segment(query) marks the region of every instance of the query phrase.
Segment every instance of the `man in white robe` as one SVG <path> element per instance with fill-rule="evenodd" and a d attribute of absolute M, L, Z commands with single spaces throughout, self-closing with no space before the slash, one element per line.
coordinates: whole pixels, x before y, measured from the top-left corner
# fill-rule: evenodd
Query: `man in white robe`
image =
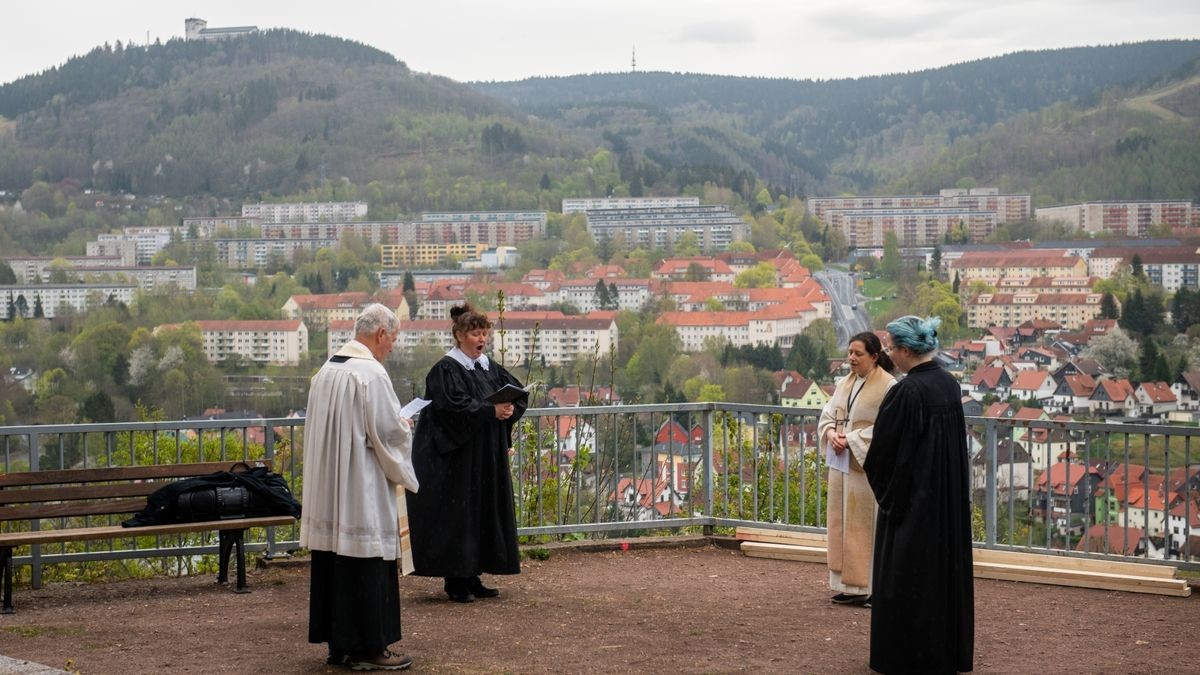
<path fill-rule="evenodd" d="M 381 304 L 371 304 L 356 319 L 355 338 L 347 343 L 312 377 L 306 413 L 300 545 L 312 551 L 309 624 L 309 642 L 329 644 L 329 663 L 361 670 L 399 670 L 411 666 L 411 658 L 390 652 L 388 646 L 401 638 L 397 559 L 401 550 L 396 495 L 397 485 L 415 493 L 419 487 L 411 461 L 411 431 L 382 362 L 391 353 L 400 325 L 393 311 Z"/>

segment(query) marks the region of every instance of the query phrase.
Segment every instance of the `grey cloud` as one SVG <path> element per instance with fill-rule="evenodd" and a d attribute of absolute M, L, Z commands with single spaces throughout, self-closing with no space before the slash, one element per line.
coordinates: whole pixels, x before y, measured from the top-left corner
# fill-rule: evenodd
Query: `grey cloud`
<path fill-rule="evenodd" d="M 682 28 L 679 37 L 679 42 L 690 42 L 714 44 L 729 44 L 753 42 L 755 38 L 754 31 L 750 25 L 741 21 L 712 21 L 691 24 Z"/>
<path fill-rule="evenodd" d="M 950 23 L 974 9 L 965 4 L 945 11 L 928 12 L 883 13 L 851 8 L 842 9 L 814 14 L 813 19 L 820 27 L 850 39 L 907 38 L 939 33 Z"/>

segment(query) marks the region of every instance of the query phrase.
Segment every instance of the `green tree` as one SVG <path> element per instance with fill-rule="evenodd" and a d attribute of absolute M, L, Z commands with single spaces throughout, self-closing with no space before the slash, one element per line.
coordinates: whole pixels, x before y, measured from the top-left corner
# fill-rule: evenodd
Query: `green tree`
<path fill-rule="evenodd" d="M 880 274 L 884 279 L 895 281 L 899 279 L 901 268 L 901 261 L 898 240 L 894 232 L 888 232 L 885 236 L 884 246 L 882 259 L 880 265 Z"/>
<path fill-rule="evenodd" d="M 735 277 L 734 286 L 738 288 L 770 288 L 776 286 L 776 269 L 770 262 L 760 262 L 754 266 L 740 273 Z"/>
<path fill-rule="evenodd" d="M 1120 312 L 1114 296 L 1111 292 L 1105 292 L 1102 297 L 1100 308 L 1100 318 L 1105 319 L 1120 319 Z"/>
<path fill-rule="evenodd" d="M 0 260 L 0 285 L 12 285 L 17 283 L 16 277 L 11 267 L 7 262 Z"/>

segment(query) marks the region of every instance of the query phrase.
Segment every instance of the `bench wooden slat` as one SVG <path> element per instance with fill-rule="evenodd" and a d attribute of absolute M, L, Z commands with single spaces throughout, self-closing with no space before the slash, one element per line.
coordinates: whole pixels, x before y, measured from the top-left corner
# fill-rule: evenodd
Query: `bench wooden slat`
<path fill-rule="evenodd" d="M 33 532 L 21 532 L 0 534 L 0 546 L 21 546 L 33 544 L 45 544 L 72 541 L 124 538 L 203 531 L 248 529 L 253 527 L 284 526 L 298 522 L 290 516 L 268 516 L 260 517 L 170 524 L 128 528 L 113 526 L 44 530 Z"/>
<path fill-rule="evenodd" d="M 28 504 L 0 507 L 0 521 L 25 520 L 41 518 L 53 518 L 98 515 L 116 515 L 137 513 L 146 507 L 147 499 L 116 499 L 92 502 L 72 502 Z"/>
<path fill-rule="evenodd" d="M 24 488 L 0 490 L 0 505 L 20 504 L 95 499 L 141 496 L 147 496 L 170 482 L 168 481 L 143 481 L 97 485 L 62 487 L 46 487 Z"/>
<path fill-rule="evenodd" d="M 0 474 L 0 488 L 26 486 L 139 480 L 194 477 L 229 470 L 241 462 L 237 460 L 181 464 L 164 464 L 137 466 L 35 471 Z M 245 461 L 250 467 L 263 466 L 271 469 L 271 461 L 266 459 Z"/>

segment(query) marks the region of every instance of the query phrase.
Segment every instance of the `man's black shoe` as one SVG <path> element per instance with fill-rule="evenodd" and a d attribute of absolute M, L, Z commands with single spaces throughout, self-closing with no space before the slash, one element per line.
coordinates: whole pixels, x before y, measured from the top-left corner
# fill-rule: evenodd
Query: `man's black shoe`
<path fill-rule="evenodd" d="M 331 649 L 325 663 L 328 665 L 333 665 L 338 666 L 350 664 L 350 658 L 348 654 L 332 650 Z"/>
<path fill-rule="evenodd" d="M 870 596 L 866 595 L 851 595 L 843 593 L 839 593 L 830 599 L 834 604 L 849 605 L 864 605 L 869 602 Z"/>
<path fill-rule="evenodd" d="M 497 597 L 500 593 L 498 589 L 485 586 L 477 576 L 468 584 L 468 589 L 471 594 L 478 598 L 486 598 Z"/>

